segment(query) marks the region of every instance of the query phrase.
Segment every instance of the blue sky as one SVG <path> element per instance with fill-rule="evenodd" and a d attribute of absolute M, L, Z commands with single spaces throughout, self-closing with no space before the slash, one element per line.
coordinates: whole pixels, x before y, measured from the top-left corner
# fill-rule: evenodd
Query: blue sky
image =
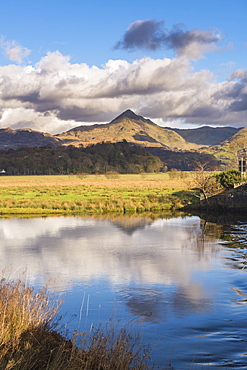
<path fill-rule="evenodd" d="M 182 127 L 196 127 L 207 124 L 214 125 L 247 126 L 247 76 L 246 72 L 247 48 L 247 0 L 209 0 L 205 1 L 191 0 L 116 1 L 84 0 L 44 0 L 38 3 L 31 0 L 9 0 L 1 3 L 0 51 L 0 128 L 10 127 L 14 129 L 27 127 L 53 133 L 57 133 L 82 124 L 102 123 L 110 121 L 124 110 L 129 108 L 163 126 Z"/>

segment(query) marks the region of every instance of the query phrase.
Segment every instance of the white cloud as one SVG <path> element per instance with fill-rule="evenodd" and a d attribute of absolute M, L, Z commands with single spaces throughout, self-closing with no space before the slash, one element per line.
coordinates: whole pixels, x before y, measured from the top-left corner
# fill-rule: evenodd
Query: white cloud
<path fill-rule="evenodd" d="M 194 71 L 188 57 L 182 56 L 160 59 L 143 58 L 130 63 L 124 60 L 110 60 L 100 68 L 95 66 L 91 67 L 84 63 L 80 64 L 71 63 L 70 58 L 56 51 L 45 56 L 35 65 L 10 65 L 0 67 L 0 127 L 10 127 L 15 128 L 26 127 L 52 133 L 62 132 L 77 125 L 109 121 L 128 108 L 132 109 L 137 113 L 166 125 L 170 122 L 201 124 L 226 124 L 243 126 L 247 120 L 246 92 L 246 70 L 237 71 L 226 81 L 219 83 L 215 82 L 215 76 L 208 70 Z"/>
<path fill-rule="evenodd" d="M 37 131 L 41 131 L 54 134 L 73 128 L 79 124 L 72 120 L 63 121 L 57 118 L 53 112 L 49 113 L 41 113 L 37 112 L 33 109 L 27 109 L 23 107 L 14 107 L 12 108 L 8 108 L 3 110 L 1 120 L 0 119 L 1 124 L 0 128 L 12 127 L 12 129 L 31 128 Z"/>
<path fill-rule="evenodd" d="M 20 45 L 14 40 L 6 41 L 5 40 L 2 36 L 0 39 L 0 46 L 3 51 L 5 55 L 10 61 L 15 62 L 19 64 L 21 64 L 26 57 L 31 54 L 31 50 Z"/>

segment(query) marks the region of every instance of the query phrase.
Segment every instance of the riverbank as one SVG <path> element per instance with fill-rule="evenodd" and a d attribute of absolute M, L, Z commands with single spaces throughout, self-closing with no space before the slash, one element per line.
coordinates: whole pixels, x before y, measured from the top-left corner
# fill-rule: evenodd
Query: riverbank
<path fill-rule="evenodd" d="M 187 172 L 175 171 L 170 173 L 154 174 L 122 175 L 115 173 L 103 175 L 87 175 L 83 174 L 79 175 L 55 176 L 8 176 L 0 178 L 0 215 L 4 216 L 13 215 L 42 215 L 77 214 L 135 213 L 152 212 L 159 212 L 178 209 L 198 201 L 198 192 L 194 189 L 193 172 Z"/>
<path fill-rule="evenodd" d="M 217 194 L 207 198 L 186 206 L 185 205 L 184 210 L 189 211 L 204 212 L 217 214 L 223 214 L 230 213 L 234 216 L 243 214 L 246 215 L 247 203 L 247 183 L 242 183 L 244 184 L 238 186 L 234 188 L 230 188 L 223 190 Z"/>

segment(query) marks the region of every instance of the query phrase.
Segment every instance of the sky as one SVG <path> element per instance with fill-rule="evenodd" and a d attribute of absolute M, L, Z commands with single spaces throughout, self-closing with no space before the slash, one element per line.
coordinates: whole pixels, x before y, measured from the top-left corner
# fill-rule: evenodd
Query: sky
<path fill-rule="evenodd" d="M 205 1 L 191 0 L 127 0 L 118 2 L 110 0 L 45 0 L 38 2 L 31 0 L 1 0 L 0 47 L 0 129 L 9 127 L 13 129 L 28 128 L 53 134 L 64 132 L 76 126 L 109 122 L 128 108 L 164 127 L 195 128 L 205 125 L 218 126 L 247 127 L 247 0 L 209 0 Z"/>

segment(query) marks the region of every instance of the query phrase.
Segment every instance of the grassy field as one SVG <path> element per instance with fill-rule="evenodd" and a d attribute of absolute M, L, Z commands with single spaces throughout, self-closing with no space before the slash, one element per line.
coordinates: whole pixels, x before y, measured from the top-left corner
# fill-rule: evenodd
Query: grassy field
<path fill-rule="evenodd" d="M 185 172 L 175 171 L 170 173 L 156 174 L 121 175 L 117 174 L 93 175 L 42 176 L 0 176 L 0 215 L 29 215 L 42 214 L 46 215 L 57 214 L 93 214 L 159 212 L 166 210 L 173 210 L 178 209 L 187 204 L 196 201 L 196 191 L 192 189 L 194 184 L 192 172 Z"/>

